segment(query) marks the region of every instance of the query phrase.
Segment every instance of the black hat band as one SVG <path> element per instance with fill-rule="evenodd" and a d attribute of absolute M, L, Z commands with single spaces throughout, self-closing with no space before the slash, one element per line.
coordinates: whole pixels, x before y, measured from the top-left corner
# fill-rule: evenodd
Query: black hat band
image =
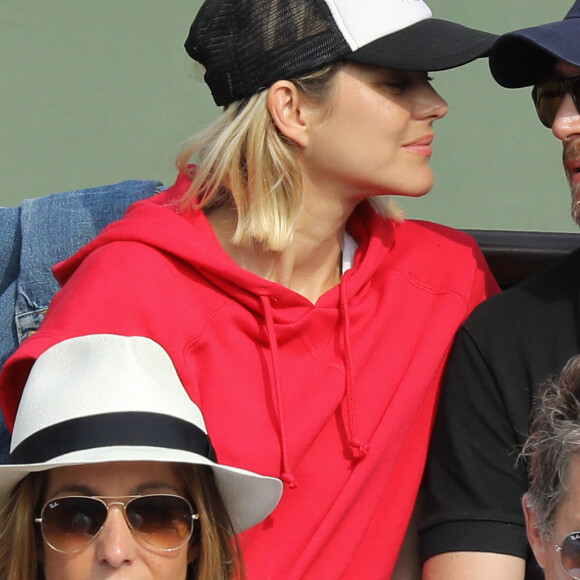
<path fill-rule="evenodd" d="M 23 440 L 10 454 L 9 464 L 34 464 L 43 463 L 72 452 L 109 447 L 126 446 L 155 447 L 196 453 L 216 463 L 217 458 L 208 435 L 194 424 L 172 416 L 145 412 L 120 412 L 81 417 L 62 422 L 40 430 Z"/>

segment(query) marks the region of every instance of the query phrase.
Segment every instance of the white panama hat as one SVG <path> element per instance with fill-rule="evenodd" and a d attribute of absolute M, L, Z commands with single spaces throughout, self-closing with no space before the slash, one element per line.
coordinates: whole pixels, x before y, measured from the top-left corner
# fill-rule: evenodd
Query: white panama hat
<path fill-rule="evenodd" d="M 46 350 L 35 362 L 23 392 L 15 421 L 9 464 L 0 466 L 0 503 L 6 501 L 7 493 L 26 475 L 59 467 L 119 461 L 157 461 L 209 466 L 213 469 L 217 484 L 236 531 L 242 531 L 260 522 L 272 512 L 279 502 L 283 486 L 280 480 L 242 469 L 218 464 L 207 431 L 201 410 L 188 396 L 167 353 L 159 344 L 146 337 L 99 334 L 68 339 Z"/>

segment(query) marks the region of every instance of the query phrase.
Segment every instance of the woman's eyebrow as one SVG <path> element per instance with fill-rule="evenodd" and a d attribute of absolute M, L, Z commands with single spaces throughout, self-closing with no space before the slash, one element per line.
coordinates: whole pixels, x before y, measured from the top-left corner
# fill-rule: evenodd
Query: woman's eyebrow
<path fill-rule="evenodd" d="M 168 482 L 159 481 L 149 482 L 143 483 L 133 489 L 136 495 L 145 494 L 153 492 L 157 492 L 160 490 L 171 490 L 176 493 L 183 493 L 183 489 L 179 486 Z"/>
<path fill-rule="evenodd" d="M 85 485 L 70 484 L 66 484 L 47 494 L 47 497 L 56 497 L 65 494 L 72 494 L 86 496 L 98 495 L 95 489 Z"/>

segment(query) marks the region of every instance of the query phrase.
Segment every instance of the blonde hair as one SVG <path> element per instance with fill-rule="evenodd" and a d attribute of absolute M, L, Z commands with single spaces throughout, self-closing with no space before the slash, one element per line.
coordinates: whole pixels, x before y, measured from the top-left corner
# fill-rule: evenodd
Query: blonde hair
<path fill-rule="evenodd" d="M 203 208 L 207 211 L 219 206 L 234 206 L 237 213 L 237 225 L 231 242 L 243 246 L 262 245 L 266 250 L 281 251 L 288 247 L 292 239 L 294 219 L 302 203 L 302 181 L 295 154 L 296 145 L 279 132 L 269 113 L 267 104 L 268 90 L 264 90 L 247 98 L 233 103 L 210 125 L 194 138 L 178 158 L 176 165 L 180 171 L 192 176 L 192 184 L 182 200 L 182 210 L 191 207 Z M 332 79 L 343 64 L 339 62 L 291 80 L 312 102 L 328 107 L 332 90 Z M 400 220 L 403 215 L 387 196 L 371 197 L 372 206 L 382 215 Z M 193 155 L 197 156 L 197 168 L 192 172 L 190 165 Z"/>
<path fill-rule="evenodd" d="M 199 557 L 187 567 L 187 580 L 244 580 L 245 575 L 241 553 L 228 512 L 225 507 L 210 467 L 181 464 L 174 464 L 175 469 L 185 488 L 185 495 L 194 505 L 200 517 L 196 522 L 190 545 L 199 548 Z M 0 580 L 45 580 L 38 557 L 38 550 L 42 543 L 39 527 L 35 525 L 34 519 L 38 514 L 45 499 L 47 472 L 29 473 L 10 492 L 0 511 Z"/>

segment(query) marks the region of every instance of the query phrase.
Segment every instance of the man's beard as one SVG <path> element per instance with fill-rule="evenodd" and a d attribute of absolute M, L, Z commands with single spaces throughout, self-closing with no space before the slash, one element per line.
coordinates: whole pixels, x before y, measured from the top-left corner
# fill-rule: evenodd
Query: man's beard
<path fill-rule="evenodd" d="M 571 216 L 576 223 L 580 226 L 580 181 L 575 184 L 572 181 L 574 174 L 570 172 L 567 166 L 568 162 L 575 159 L 580 159 L 580 140 L 575 140 L 565 145 L 563 152 L 563 160 L 565 172 L 568 179 L 571 191 Z"/>

